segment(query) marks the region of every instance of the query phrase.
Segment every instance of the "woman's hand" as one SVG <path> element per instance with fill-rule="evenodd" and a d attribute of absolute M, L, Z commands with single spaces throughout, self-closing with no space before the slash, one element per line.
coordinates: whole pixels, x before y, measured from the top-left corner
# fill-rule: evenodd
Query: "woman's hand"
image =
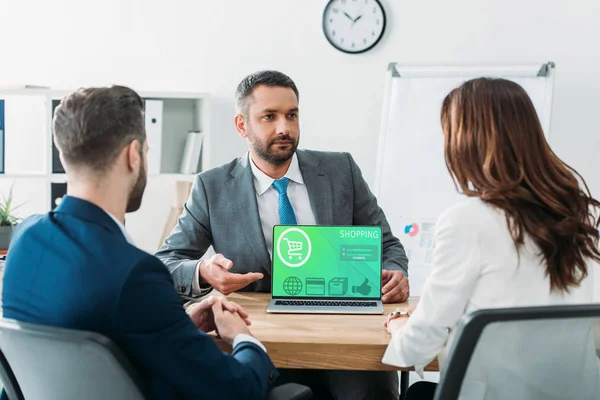
<path fill-rule="evenodd" d="M 391 334 L 404 326 L 408 319 L 408 318 L 413 312 L 417 305 L 413 305 L 406 308 L 398 308 L 387 317 L 386 321 L 384 321 L 384 327 L 386 327 L 388 332 Z"/>

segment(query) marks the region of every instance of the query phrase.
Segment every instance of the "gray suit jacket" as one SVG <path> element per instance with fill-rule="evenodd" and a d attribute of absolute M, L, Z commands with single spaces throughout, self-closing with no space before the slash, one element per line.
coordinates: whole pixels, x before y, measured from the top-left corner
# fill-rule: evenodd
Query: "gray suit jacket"
<path fill-rule="evenodd" d="M 182 295 L 191 296 L 192 280 L 197 263 L 211 245 L 217 253 L 221 253 L 233 262 L 232 273 L 261 272 L 265 278 L 246 287 L 245 291 L 271 292 L 271 261 L 262 230 L 251 168 L 247 154 L 225 165 L 200 173 L 197 177 L 189 198 L 175 227 L 156 255 L 169 268 L 177 290 Z M 300 169 L 307 189 L 312 210 L 318 225 L 362 225 L 381 226 L 383 235 L 383 268 L 391 270 L 401 270 L 407 275 L 408 261 L 402 245 L 392 233 L 383 212 L 362 176 L 360 169 L 349 153 L 339 153 L 298 150 L 297 155 Z"/>

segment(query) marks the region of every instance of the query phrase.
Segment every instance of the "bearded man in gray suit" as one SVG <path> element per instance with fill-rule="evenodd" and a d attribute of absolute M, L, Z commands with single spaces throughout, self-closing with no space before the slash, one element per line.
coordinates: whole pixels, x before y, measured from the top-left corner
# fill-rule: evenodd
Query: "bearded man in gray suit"
<path fill-rule="evenodd" d="M 299 139 L 299 95 L 296 85 L 288 76 L 276 71 L 260 71 L 243 79 L 236 92 L 237 115 L 234 120 L 239 135 L 247 141 L 249 152 L 225 165 L 200 173 L 197 178 L 177 224 L 157 254 L 171 272 L 177 291 L 184 297 L 196 297 L 204 295 L 214 288 L 225 295 L 238 291 L 270 292 L 273 226 L 281 223 L 307 225 L 368 225 L 381 227 L 383 236 L 382 300 L 389 303 L 402 302 L 409 297 L 408 261 L 402 245 L 392 233 L 384 214 L 350 154 L 304 150 L 297 150 Z M 398 380 L 396 372 L 281 370 L 281 381 L 293 381 L 311 386 L 317 398 L 362 399 L 398 399 Z M 217 254 L 209 258 L 202 258 L 211 245 Z"/>

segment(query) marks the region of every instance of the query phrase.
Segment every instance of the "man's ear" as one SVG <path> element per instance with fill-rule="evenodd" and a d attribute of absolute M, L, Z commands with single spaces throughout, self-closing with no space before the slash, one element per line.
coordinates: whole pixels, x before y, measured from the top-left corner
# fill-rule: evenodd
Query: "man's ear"
<path fill-rule="evenodd" d="M 127 160 L 128 168 L 132 171 L 139 170 L 143 161 L 140 155 L 141 153 L 141 143 L 137 140 L 133 140 L 127 147 L 126 151 L 127 153 Z"/>
<path fill-rule="evenodd" d="M 247 122 L 245 116 L 242 114 L 237 114 L 234 118 L 234 123 L 239 135 L 243 138 L 247 138 L 247 131 L 246 124 Z"/>

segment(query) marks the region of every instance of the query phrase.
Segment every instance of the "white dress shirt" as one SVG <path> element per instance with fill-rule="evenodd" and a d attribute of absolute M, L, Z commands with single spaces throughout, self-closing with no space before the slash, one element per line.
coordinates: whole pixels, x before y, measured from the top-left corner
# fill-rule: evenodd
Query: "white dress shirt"
<path fill-rule="evenodd" d="M 414 366 L 416 371 L 421 374 L 425 366 L 438 356 L 442 368 L 453 339 L 453 335 L 462 316 L 477 309 L 593 303 L 593 283 L 592 274 L 596 264 L 588 263 L 588 277 L 576 288 L 571 288 L 569 293 L 550 290 L 550 281 L 546 273 L 546 265 L 539 255 L 539 249 L 529 237 L 525 236 L 525 242 L 518 254 L 503 212 L 475 198 L 470 198 L 445 211 L 439 218 L 436 228 L 435 241 L 436 245 L 431 273 L 425 283 L 418 305 L 403 327 L 394 332 L 383 358 L 382 363 L 403 367 Z M 504 389 L 504 398 L 512 398 L 509 390 L 528 389 L 528 382 L 521 382 L 533 373 L 514 363 L 505 366 L 511 373 L 514 384 Z M 463 383 L 463 396 L 467 392 L 465 398 L 474 399 L 495 398 L 486 387 L 485 379 L 494 379 L 492 374 L 475 382 Z M 582 357 L 580 365 L 598 365 L 597 361 Z M 498 349 L 498 364 L 502 362 L 502 346 L 499 342 Z M 561 376 L 560 384 L 571 381 L 571 376 Z M 594 370 L 589 380 L 598 382 Z M 478 371 L 478 366 L 471 365 L 469 370 Z M 573 381 L 578 382 L 580 377 L 576 376 Z"/>
<path fill-rule="evenodd" d="M 261 224 L 267 247 L 272 258 L 273 236 L 273 227 L 280 224 L 278 200 L 280 196 L 272 184 L 275 180 L 264 173 L 257 167 L 249 153 L 248 155 L 253 174 L 253 178 Z M 307 189 L 300 170 L 297 156 L 294 154 L 290 165 L 284 177 L 289 178 L 289 184 L 287 190 L 287 194 L 295 214 L 298 225 L 315 225 L 316 221 L 311 206 Z"/>
<path fill-rule="evenodd" d="M 255 344 L 261 348 L 266 354 L 266 348 L 259 340 L 252 336 L 247 334 L 239 334 L 234 337 L 233 344 L 234 349 L 239 343 L 246 342 L 250 342 Z M 109 212 L 105 211 L 113 220 L 117 225 L 126 239 L 129 244 L 135 246 L 133 240 L 129 234 L 126 230 L 125 226 L 115 217 Z"/>
<path fill-rule="evenodd" d="M 117 225 L 126 239 L 127 242 L 132 245 L 135 246 L 134 242 L 132 238 L 126 230 L 125 226 L 115 217 L 110 213 L 107 211 L 105 211 Z"/>

